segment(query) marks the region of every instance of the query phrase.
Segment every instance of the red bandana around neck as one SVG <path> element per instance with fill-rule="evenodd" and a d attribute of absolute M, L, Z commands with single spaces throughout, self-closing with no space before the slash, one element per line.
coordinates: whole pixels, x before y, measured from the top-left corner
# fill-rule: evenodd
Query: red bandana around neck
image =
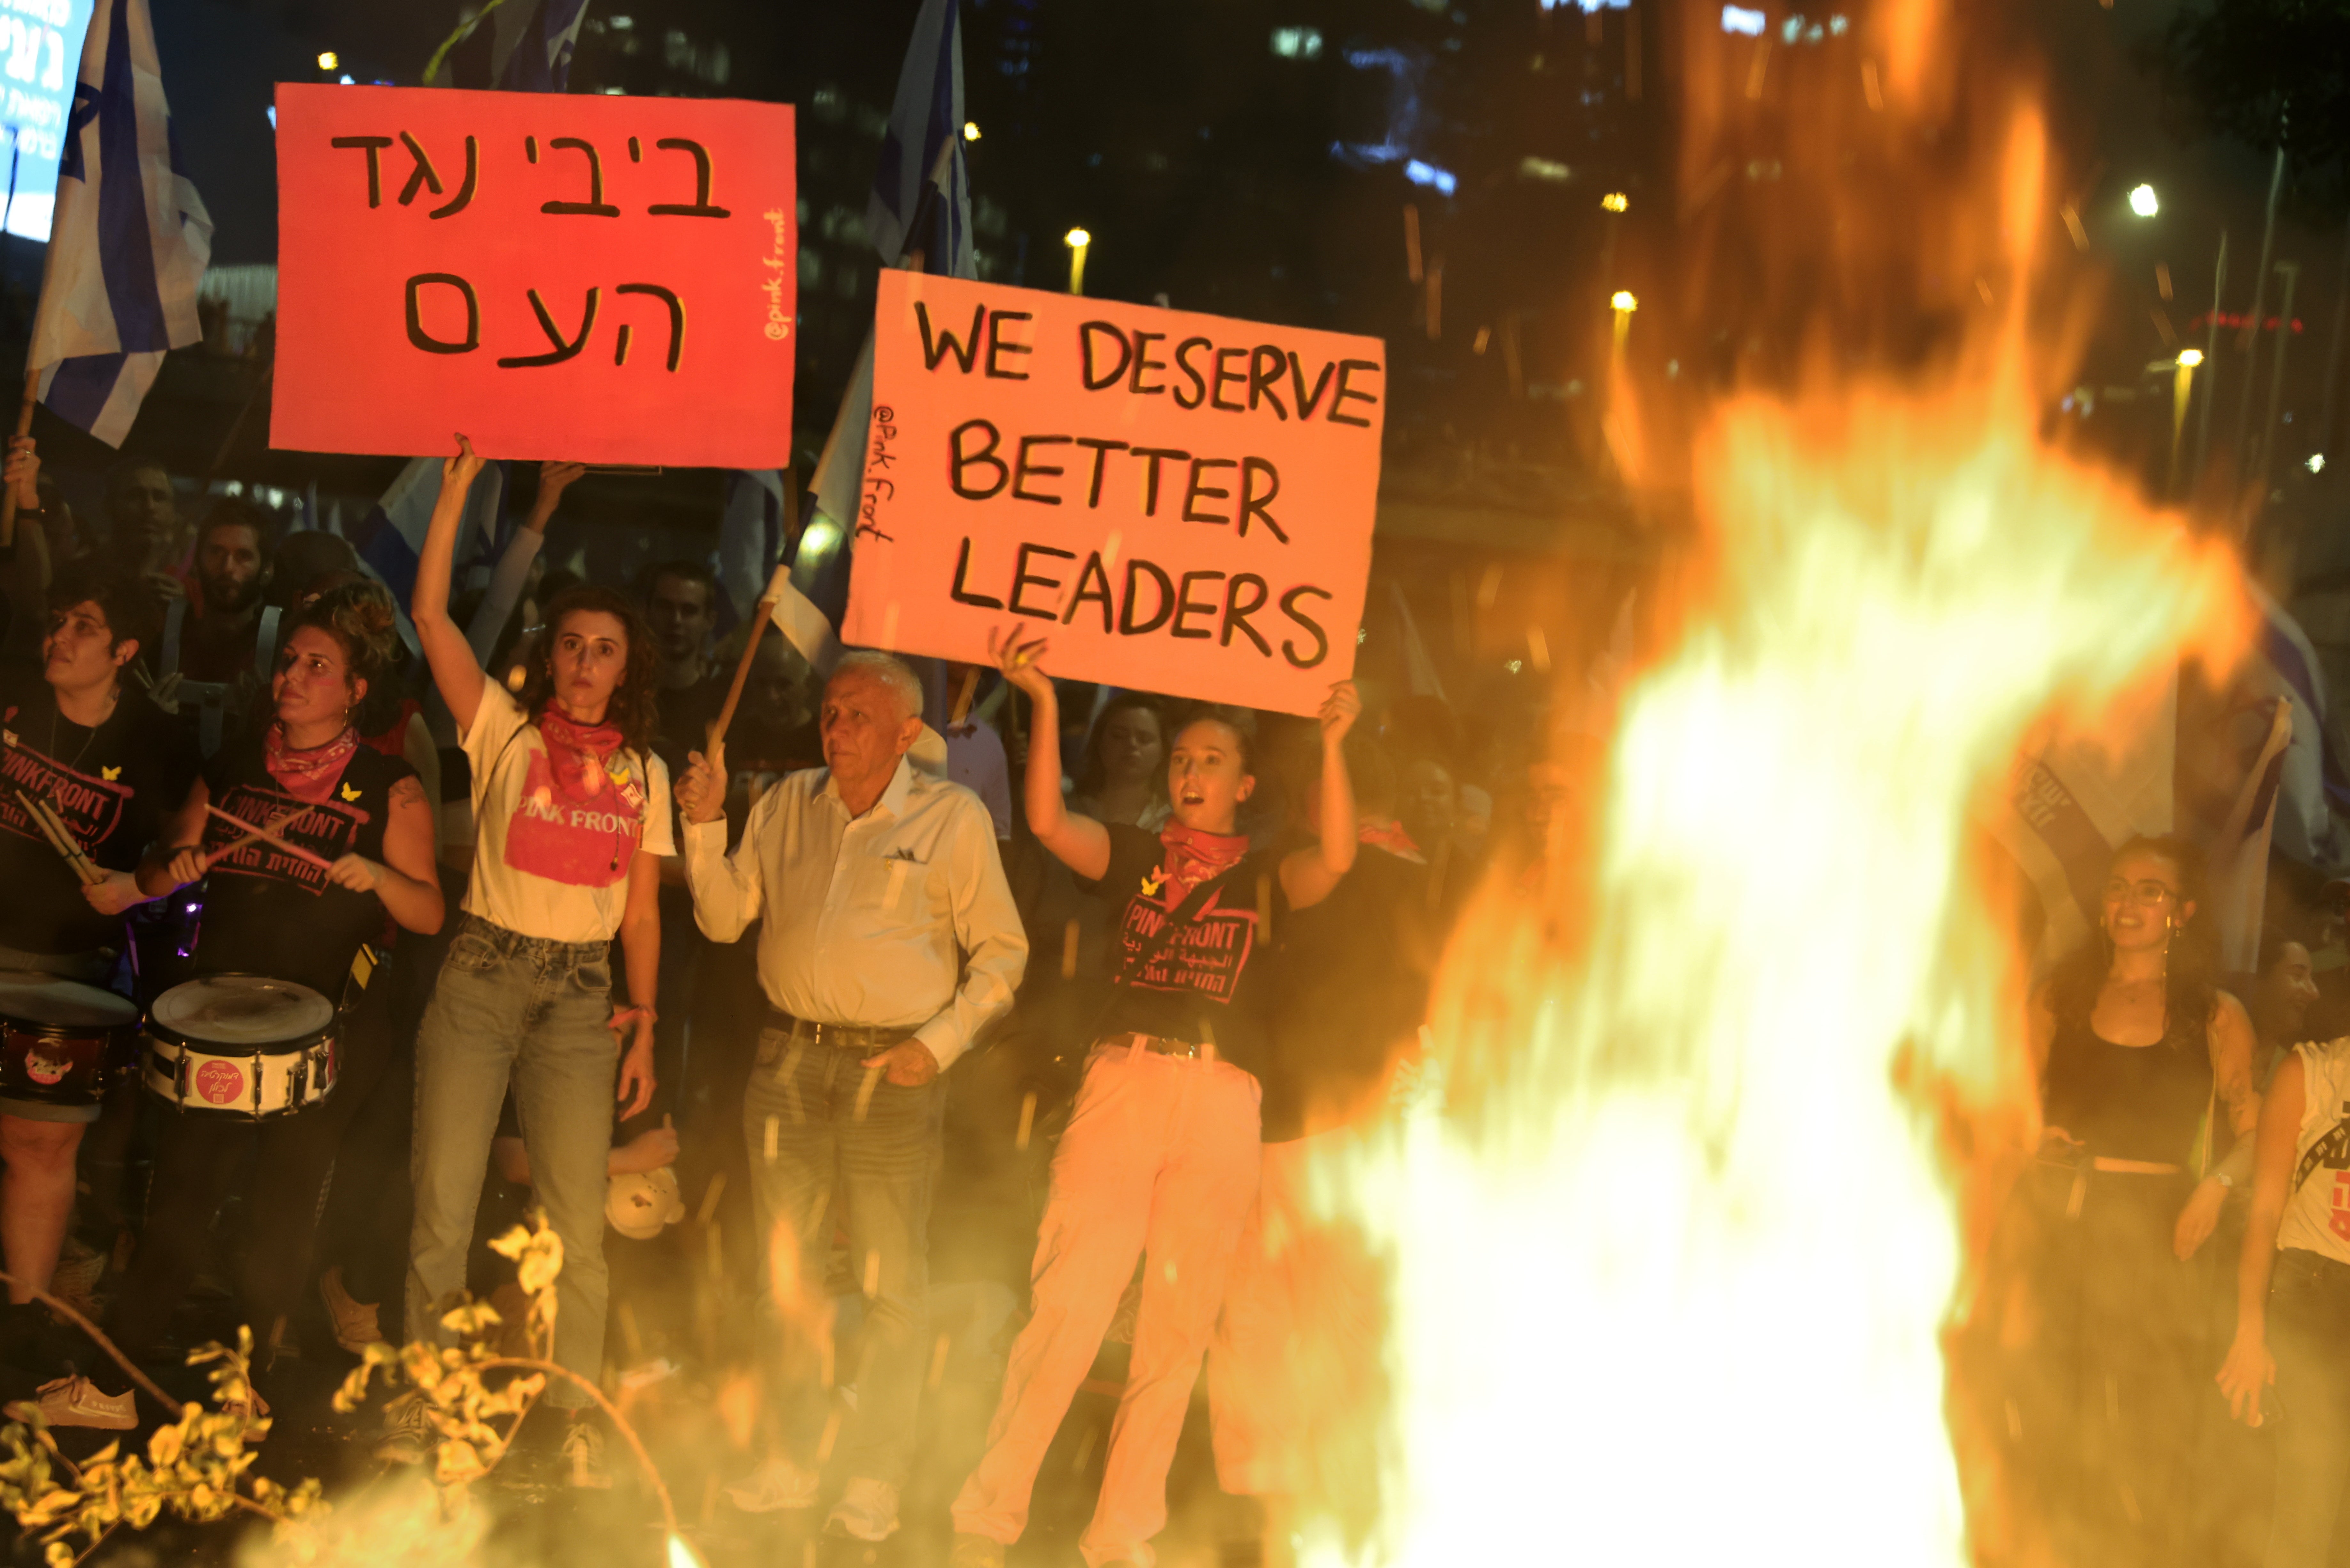
<path fill-rule="evenodd" d="M 606 765 L 608 758 L 622 743 L 621 732 L 609 722 L 586 726 L 571 720 L 551 703 L 539 716 L 537 721 L 549 757 L 555 791 L 562 800 L 577 803 L 594 800 L 613 788 Z"/>
<path fill-rule="evenodd" d="M 1165 903 L 1170 909 L 1186 898 L 1193 888 L 1227 871 L 1247 854 L 1251 845 L 1245 836 L 1211 834 L 1187 827 L 1179 821 L 1170 819 L 1159 833 L 1165 851 L 1162 869 L 1166 886 Z"/>
<path fill-rule="evenodd" d="M 310 805 L 323 804 L 330 798 L 359 743 L 354 728 L 346 727 L 335 739 L 321 746 L 297 750 L 287 745 L 282 725 L 273 723 L 265 733 L 265 767 L 285 792 Z"/>

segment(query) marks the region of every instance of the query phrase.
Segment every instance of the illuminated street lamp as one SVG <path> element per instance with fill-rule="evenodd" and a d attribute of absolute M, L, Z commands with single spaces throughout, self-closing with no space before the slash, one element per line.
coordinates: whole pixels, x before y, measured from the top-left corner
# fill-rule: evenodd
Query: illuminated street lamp
<path fill-rule="evenodd" d="M 1065 243 L 1071 251 L 1069 293 L 1082 296 L 1085 266 L 1091 240 L 1090 233 L 1082 227 L 1072 227 L 1065 236 Z"/>
<path fill-rule="evenodd" d="M 2159 202 L 2155 189 L 2148 183 L 2139 183 L 2129 192 L 2127 200 L 2132 212 L 2140 218 L 2151 218 L 2159 213 Z"/>
<path fill-rule="evenodd" d="M 322 71 L 333 71 L 338 68 L 339 62 L 338 54 L 333 50 L 320 52 L 317 57 L 317 67 Z"/>
<path fill-rule="evenodd" d="M 976 122 L 967 120 L 962 129 L 962 137 L 968 142 L 974 142 L 982 139 L 982 131 Z"/>

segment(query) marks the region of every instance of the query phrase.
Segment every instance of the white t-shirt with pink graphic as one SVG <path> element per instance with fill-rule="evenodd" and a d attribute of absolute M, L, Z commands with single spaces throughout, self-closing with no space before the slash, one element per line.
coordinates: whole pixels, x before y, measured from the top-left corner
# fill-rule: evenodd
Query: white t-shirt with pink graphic
<path fill-rule="evenodd" d="M 602 942 L 614 937 L 626 909 L 629 869 L 636 852 L 673 856 L 669 777 L 664 764 L 649 752 L 615 751 L 601 773 L 588 770 L 568 789 L 559 789 L 545 739 L 508 691 L 489 681 L 463 744 L 473 770 L 472 797 L 478 832 L 465 911 L 525 936 L 566 942 Z"/>

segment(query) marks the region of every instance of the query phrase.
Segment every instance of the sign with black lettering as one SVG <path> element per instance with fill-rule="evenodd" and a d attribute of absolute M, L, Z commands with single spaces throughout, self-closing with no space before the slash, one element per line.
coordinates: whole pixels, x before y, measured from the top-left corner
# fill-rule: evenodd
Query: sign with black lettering
<path fill-rule="evenodd" d="M 1297 713 L 1315 712 L 1333 682 L 1350 677 L 1368 570 L 1387 387 L 1380 341 L 894 270 L 883 274 L 877 307 L 874 408 L 858 517 L 845 642 L 985 662 L 989 633 L 1011 627 L 1048 637 L 1047 667 L 1056 675 Z"/>
<path fill-rule="evenodd" d="M 280 83 L 276 92 L 280 238 L 272 444 L 280 448 L 400 455 L 445 453 L 460 430 L 488 457 L 746 468 L 773 468 L 788 460 L 796 324 L 796 237 L 794 121 L 790 106 L 721 100 Z"/>

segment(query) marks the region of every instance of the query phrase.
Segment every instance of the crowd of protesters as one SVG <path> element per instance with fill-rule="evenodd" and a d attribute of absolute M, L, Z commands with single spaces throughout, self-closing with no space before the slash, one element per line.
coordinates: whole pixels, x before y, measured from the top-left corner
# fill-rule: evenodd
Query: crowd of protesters
<path fill-rule="evenodd" d="M 747 1514 L 807 1510 L 827 1533 L 874 1542 L 893 1534 L 948 1339 L 936 1320 L 991 1237 L 1020 1253 L 984 1343 L 1002 1392 L 983 1450 L 951 1506 L 956 1568 L 990 1568 L 1022 1534 L 1043 1457 L 1105 1347 L 1131 1346 L 1085 1558 L 1149 1567 L 1178 1436 L 1206 1370 L 1218 1480 L 1236 1496 L 1375 1489 L 1378 1293 L 1367 1256 L 1305 1199 L 1307 1158 L 1378 1121 L 1419 1038 L 1445 930 L 1494 850 L 1493 775 L 1442 704 L 1332 687 L 1318 718 L 1263 714 L 1060 680 L 1050 642 L 1005 636 L 993 668 L 849 652 L 819 670 L 779 635 L 758 642 L 722 740 L 712 736 L 750 628 L 721 637 L 721 588 L 704 564 L 675 560 L 608 586 L 548 566 L 547 535 L 578 465 L 544 464 L 534 504 L 493 567 L 461 581 L 454 545 L 479 459 L 452 457 L 405 603 L 330 532 L 290 533 L 234 496 L 203 504 L 151 465 L 116 474 L 101 526 L 75 518 L 20 438 L 5 473 L 19 500 L 0 690 L 0 1234 L 10 1286 L 0 1377 L 53 1424 L 127 1431 L 171 1414 L 36 1297 L 68 1301 L 167 1383 L 210 1322 L 189 1300 L 220 1280 L 257 1345 L 249 1415 L 265 1416 L 289 1366 L 438 1336 L 461 1290 L 513 1300 L 484 1239 L 533 1210 L 563 1240 L 548 1414 L 525 1431 L 571 1484 L 612 1483 L 593 1397 L 650 1352 L 691 1357 L 676 1273 L 637 1261 L 682 1215 L 749 1203 L 726 1287 L 757 1306 L 758 1421 L 725 1497 Z M 386 1462 L 428 1460 L 438 1438 L 412 1394 L 373 1410 L 367 1439 Z"/>
<path fill-rule="evenodd" d="M 501 558 L 461 583 L 453 546 L 479 460 L 452 457 L 405 604 L 334 533 L 290 533 L 234 496 L 183 517 L 184 492 L 151 465 L 116 473 L 100 527 L 76 520 L 20 438 L 4 474 L 20 502 L 0 657 L 0 1241 L 10 1294 L 0 1325 L 0 1390 L 58 1425 L 129 1430 L 168 1415 L 39 1298 L 67 1301 L 164 1380 L 212 1323 L 188 1299 L 218 1280 L 256 1339 L 255 1417 L 295 1361 L 342 1366 L 374 1344 L 440 1337 L 461 1291 L 515 1301 L 484 1240 L 533 1211 L 564 1241 L 548 1416 L 526 1432 L 573 1485 L 611 1484 L 595 1399 L 638 1360 L 696 1355 L 684 1295 L 717 1291 L 754 1326 L 732 1349 L 764 1395 L 724 1497 L 745 1515 L 799 1512 L 853 1542 L 893 1535 L 951 1345 L 975 1340 L 995 1412 L 951 1503 L 952 1568 L 997 1568 L 1026 1528 L 1041 1467 L 1081 1388 L 1117 1390 L 1084 1558 L 1149 1568 L 1178 1439 L 1205 1372 L 1215 1475 L 1277 1541 L 1286 1499 L 1359 1515 L 1377 1490 L 1381 1291 L 1369 1254 L 1307 1199 L 1308 1165 L 1378 1126 L 1410 1077 L 1440 951 L 1489 862 L 1535 888 L 1589 768 L 1571 744 L 1502 764 L 1441 701 L 1335 685 L 1316 717 L 1263 714 L 1061 679 L 1050 639 L 1007 628 L 985 667 L 848 651 L 819 670 L 785 639 L 732 628 L 708 566 L 671 560 L 616 587 L 549 566 L 546 538 L 579 465 L 550 463 Z M 2133 840 L 2114 856 L 2088 939 L 2033 991 L 2028 1029 L 2043 1135 L 1994 1253 L 1991 1427 L 2064 1560 L 2326 1563 L 2350 1460 L 2350 958 L 2337 898 L 2262 938 L 2251 973 L 2222 973 L 2198 853 L 2169 837 Z M 688 1285 L 659 1260 L 663 1230 L 694 1210 L 744 1215 L 725 1267 Z M 366 1440 L 387 1463 L 428 1461 L 438 1438 L 412 1394 L 373 1410 Z M 2231 1553 L 2220 1518 L 2250 1515 L 2262 1542 Z"/>

